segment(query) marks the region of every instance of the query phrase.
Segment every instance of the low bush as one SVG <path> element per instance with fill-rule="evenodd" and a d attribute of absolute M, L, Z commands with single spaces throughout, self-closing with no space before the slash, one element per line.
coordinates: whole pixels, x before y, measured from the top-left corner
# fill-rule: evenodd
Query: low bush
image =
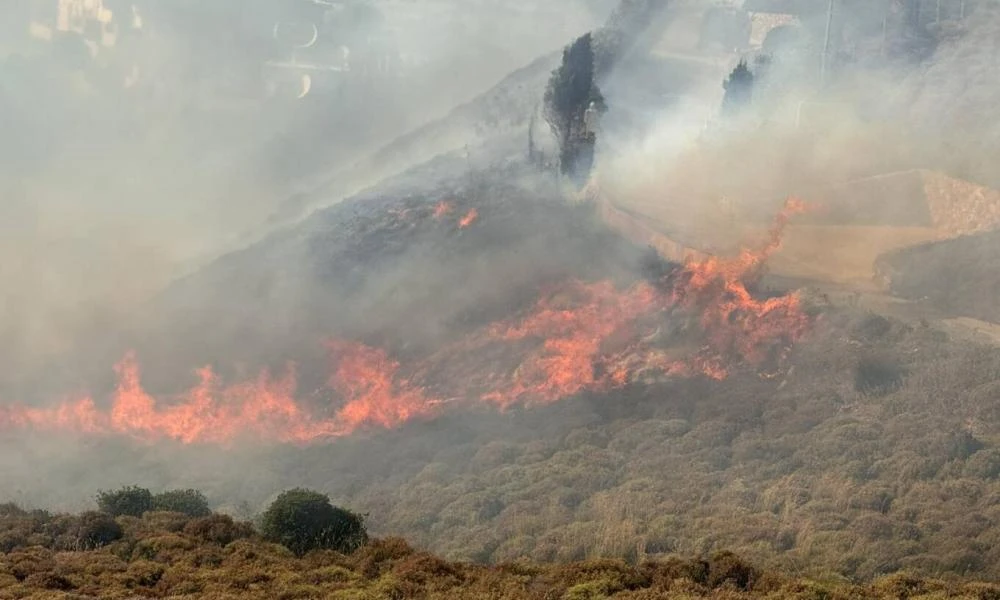
<path fill-rule="evenodd" d="M 760 576 L 760 571 L 731 552 L 721 552 L 712 556 L 708 562 L 708 570 L 706 584 L 713 588 L 718 588 L 726 585 L 730 585 L 741 591 L 750 591 Z"/>
<path fill-rule="evenodd" d="M 152 496 L 152 510 L 181 513 L 193 517 L 204 517 L 211 514 L 211 510 L 205 496 L 199 491 L 191 489 L 183 490 L 169 490 Z"/>
<path fill-rule="evenodd" d="M 368 539 L 363 517 L 332 505 L 328 497 L 318 492 L 298 488 L 281 493 L 263 515 L 261 531 L 268 540 L 282 544 L 298 556 L 315 549 L 331 549 L 346 553 L 354 551 L 366 543 Z"/>
<path fill-rule="evenodd" d="M 103 547 L 122 538 L 124 534 L 123 528 L 110 515 L 99 512 L 88 512 L 75 517 L 71 517 L 65 533 L 59 536 L 58 549 L 77 550 L 91 550 Z"/>
<path fill-rule="evenodd" d="M 136 486 L 127 486 L 120 489 L 111 491 L 100 491 L 97 495 L 97 503 L 100 511 L 116 517 L 124 515 L 137 517 L 141 517 L 144 513 L 153 509 L 153 494 L 147 489 Z"/>
<path fill-rule="evenodd" d="M 190 521 L 184 528 L 184 533 L 201 541 L 225 546 L 239 539 L 251 537 L 254 533 L 252 526 L 248 523 L 236 522 L 228 515 L 216 514 Z"/>
<path fill-rule="evenodd" d="M 237 541 L 224 550 L 215 543 L 249 531 L 249 527 L 220 514 L 191 520 L 181 533 L 161 528 L 170 521 L 153 518 L 120 517 L 116 520 L 105 513 L 92 512 L 79 515 L 60 515 L 47 520 L 43 526 L 59 539 L 75 535 L 105 542 L 124 532 L 124 539 L 104 547 L 92 542 L 87 550 L 55 551 L 39 547 L 22 548 L 0 556 L 0 598 L 42 598 L 235 597 L 264 600 L 333 597 L 362 599 L 393 598 L 502 598 L 506 600 L 536 600 L 541 598 L 587 600 L 618 598 L 625 600 L 704 600 L 773 598 L 834 599 L 965 598 L 1000 599 L 996 584 L 946 582 L 900 573 L 858 585 L 826 578 L 823 583 L 790 577 L 773 570 L 762 570 L 732 552 L 717 552 L 706 559 L 688 560 L 675 557 L 634 566 L 622 560 L 597 559 L 565 564 L 511 563 L 493 566 L 454 562 L 414 549 L 399 537 L 373 541 L 349 556 L 333 550 L 316 550 L 302 557 L 256 536 Z M 943 566 L 959 571 L 981 569 L 986 558 L 959 550 L 951 552 Z M 852 559 L 879 567 L 893 558 L 855 554 Z M 21 523 L 26 517 L 20 513 L 16 516 L 0 517 L 0 527 L 9 528 L 11 518 Z"/>

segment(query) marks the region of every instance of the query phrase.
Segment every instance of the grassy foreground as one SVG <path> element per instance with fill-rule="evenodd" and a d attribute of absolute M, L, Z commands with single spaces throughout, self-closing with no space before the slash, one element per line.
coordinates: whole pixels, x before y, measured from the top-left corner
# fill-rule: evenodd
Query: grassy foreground
<path fill-rule="evenodd" d="M 1000 599 L 1000 586 L 985 583 L 947 582 L 897 574 L 861 585 L 790 578 L 776 572 L 760 570 L 726 551 L 701 559 L 670 558 L 638 564 L 609 559 L 545 564 L 513 562 L 490 566 L 445 561 L 429 553 L 415 550 L 400 538 L 377 539 L 351 554 L 315 550 L 299 559 L 284 547 L 264 541 L 251 526 L 222 515 L 193 518 L 178 513 L 150 512 L 141 517 L 117 517 L 123 536 L 97 549 L 82 550 L 89 545 L 80 525 L 96 514 L 52 516 L 40 512 L 6 511 L 0 518 L 0 540 L 7 545 L 0 557 L 0 599 L 41 598 L 257 598 L 280 599 L 311 598 L 401 599 L 409 598 L 545 599 L 650 598 L 799 598 L 817 599 L 858 598 L 947 598 Z"/>

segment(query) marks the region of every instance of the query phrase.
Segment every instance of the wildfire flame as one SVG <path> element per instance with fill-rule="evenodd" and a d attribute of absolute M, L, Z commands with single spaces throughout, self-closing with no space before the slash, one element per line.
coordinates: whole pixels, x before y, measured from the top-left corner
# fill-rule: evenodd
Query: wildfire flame
<path fill-rule="evenodd" d="M 453 210 L 452 204 L 443 200 L 438 202 L 435 206 L 433 213 L 434 217 L 440 220 L 448 214 Z"/>
<path fill-rule="evenodd" d="M 340 393 L 347 401 L 337 414 L 333 422 L 337 432 L 349 433 L 362 426 L 373 425 L 385 428 L 394 428 L 414 418 L 431 414 L 441 402 L 427 397 L 422 389 L 411 384 L 408 380 L 398 378 L 399 363 L 390 359 L 385 351 L 368 347 L 358 343 L 330 342 L 329 348 L 334 357 L 340 357 L 339 364 L 328 382 L 330 388 Z"/>
<path fill-rule="evenodd" d="M 491 334 L 496 338 L 506 341 L 536 338 L 542 345 L 529 353 L 509 386 L 485 395 L 485 399 L 506 407 L 526 397 L 543 402 L 551 402 L 584 390 L 604 386 L 595 372 L 594 361 L 600 356 L 605 340 L 654 308 L 656 304 L 656 291 L 648 284 L 638 285 L 623 293 L 618 291 L 608 281 L 589 285 L 575 284 L 573 291 L 580 297 L 575 308 L 558 307 L 552 297 L 541 299 L 530 315 L 518 323 L 493 326 Z"/>
<path fill-rule="evenodd" d="M 477 209 L 472 208 L 460 219 L 459 224 L 459 228 L 463 229 L 468 227 L 474 223 L 478 218 L 479 214 Z"/>
<path fill-rule="evenodd" d="M 184 443 L 226 444 L 245 437 L 281 442 L 306 443 L 350 434 L 362 428 L 394 428 L 415 419 L 432 417 L 450 402 L 485 402 L 504 409 L 516 404 L 550 403 L 587 390 L 609 390 L 629 383 L 637 373 L 650 370 L 670 375 L 726 378 L 733 365 L 746 364 L 765 368 L 784 359 L 787 352 L 809 329 L 810 323 L 796 294 L 758 300 L 746 288 L 760 277 L 763 263 L 777 248 L 789 217 L 805 209 L 802 203 L 791 198 L 776 219 L 761 248 L 732 257 L 692 261 L 655 283 L 643 282 L 621 291 L 609 282 L 569 282 L 545 294 L 520 318 L 493 324 L 415 364 L 402 365 L 383 350 L 352 342 L 332 341 L 327 344 L 332 363 L 326 387 L 320 395 L 330 401 L 325 410 L 317 410 L 296 399 L 297 381 L 293 364 L 277 377 L 264 370 L 256 379 L 225 385 L 209 366 L 197 371 L 197 384 L 175 398 L 155 398 L 142 387 L 138 362 L 130 352 L 115 367 L 119 382 L 107 409 L 103 409 L 91 398 L 72 399 L 52 407 L 0 406 L 0 429 L 30 429 L 100 435 L 127 435 L 144 441 L 175 440 Z M 697 348 L 686 356 L 672 357 L 658 340 L 665 323 L 686 323 L 695 322 Z M 442 369 L 493 364 L 496 351 L 510 358 L 508 368 L 489 373 L 462 372 L 452 377 L 439 377 Z M 462 221 L 471 223 L 478 214 L 473 209 Z"/>

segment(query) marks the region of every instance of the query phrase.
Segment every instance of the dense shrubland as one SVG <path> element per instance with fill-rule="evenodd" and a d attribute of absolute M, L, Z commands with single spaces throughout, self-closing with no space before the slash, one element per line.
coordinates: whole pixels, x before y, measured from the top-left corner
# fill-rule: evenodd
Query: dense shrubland
<path fill-rule="evenodd" d="M 999 580 L 1000 569 L 1000 350 L 950 339 L 932 327 L 857 312 L 826 309 L 810 339 L 794 349 L 786 373 L 771 379 L 736 371 L 727 381 L 675 380 L 646 383 L 608 394 L 585 394 L 558 404 L 498 412 L 466 408 L 396 431 L 311 447 L 258 450 L 239 483 L 205 476 L 198 487 L 233 514 L 264 513 L 274 490 L 306 482 L 332 497 L 334 505 L 362 508 L 374 536 L 398 535 L 444 559 L 499 565 L 516 559 L 541 564 L 617 559 L 634 565 L 731 550 L 765 572 L 827 581 L 870 582 L 891 574 L 916 573 L 923 577 Z M 171 535 L 209 545 L 263 543 L 250 527 L 219 515 L 198 518 L 148 511 L 143 517 L 50 517 L 55 524 L 0 532 L 0 549 L 26 553 L 31 546 L 66 553 L 103 545 L 99 553 L 127 547 L 129 557 L 154 519 L 173 529 Z M 131 459 L 147 465 L 164 450 L 137 448 Z M 36 513 L 21 511 L 18 520 L 44 520 Z M 182 455 L 168 455 L 180 471 L 186 463 Z M 205 460 L 201 449 L 191 449 L 192 460 Z M 234 510 L 245 499 L 254 510 Z"/>
<path fill-rule="evenodd" d="M 24 540 L 0 552 L 0 598 L 267 598 L 288 599 L 329 597 L 359 599 L 445 598 L 548 599 L 584 600 L 602 598 L 644 599 L 663 598 L 800 598 L 804 599 L 895 598 L 949 598 L 992 599 L 1000 597 L 1000 585 L 948 582 L 896 574 L 864 585 L 797 579 L 757 568 L 731 553 L 719 552 L 697 559 L 667 558 L 655 561 L 628 562 L 611 558 L 542 565 L 520 560 L 491 566 L 449 562 L 413 548 L 401 538 L 375 539 L 344 553 L 322 547 L 296 553 L 222 514 L 196 518 L 182 513 L 147 511 L 140 517 L 99 513 L 55 516 L 7 505 L 0 507 L 0 529 L 5 537 L 22 536 Z M 97 524 L 95 531 L 112 532 L 87 546 L 69 544 L 51 535 L 57 528 L 78 536 L 87 524 Z M 299 503 L 315 508 L 321 495 L 295 489 L 279 497 L 275 504 Z"/>
<path fill-rule="evenodd" d="M 754 373 L 734 373 L 728 381 L 667 381 L 499 415 L 457 415 L 371 439 L 339 442 L 333 449 L 296 450 L 270 459 L 269 470 L 316 483 L 339 503 L 365 507 L 377 534 L 398 534 L 449 559 L 500 562 L 526 557 L 541 562 L 612 558 L 640 561 L 676 552 L 684 557 L 730 549 L 764 566 L 812 576 L 863 580 L 910 569 L 931 576 L 955 575 L 1000 579 L 1000 350 L 950 340 L 933 328 L 872 315 L 828 310 L 821 319 L 816 333 L 790 356 L 790 370 L 780 378 L 762 379 Z"/>

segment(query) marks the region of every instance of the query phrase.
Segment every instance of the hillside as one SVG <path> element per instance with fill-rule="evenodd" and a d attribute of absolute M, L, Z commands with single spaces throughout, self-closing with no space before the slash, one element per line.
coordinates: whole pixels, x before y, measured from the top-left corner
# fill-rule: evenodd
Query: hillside
<path fill-rule="evenodd" d="M 500 561 L 526 556 L 541 561 L 564 561 L 603 556 L 639 558 L 674 552 L 687 555 L 730 548 L 766 565 L 813 574 L 833 574 L 864 579 L 906 568 L 928 575 L 964 574 L 997 579 L 996 495 L 1000 490 L 1000 455 L 994 381 L 1000 369 L 1000 351 L 950 342 L 938 331 L 872 316 L 830 309 L 814 334 L 794 351 L 787 376 L 769 381 L 745 371 L 724 381 L 680 380 L 631 387 L 615 394 L 586 393 L 561 405 L 495 414 L 458 414 L 367 440 L 345 440 L 332 447 L 280 452 L 239 487 L 259 489 L 278 472 L 286 485 L 297 479 L 320 482 L 340 503 L 369 510 L 377 532 L 396 532 L 449 558 Z M 224 498 L 237 491 L 223 487 L 216 492 Z"/>
<path fill-rule="evenodd" d="M 996 302 L 997 292 L 1000 287 L 1000 272 L 998 268 L 998 232 L 991 231 L 925 244 L 888 253 L 879 257 L 878 266 L 885 282 L 895 295 L 924 303 L 946 313 L 971 317 L 994 322 L 1000 321 L 1000 312 Z"/>
<path fill-rule="evenodd" d="M 764 130 L 711 160 L 674 161 L 651 152 L 641 169 L 616 160 L 585 193 L 569 194 L 563 182 L 525 161 L 525 131 L 557 56 L 544 56 L 443 118 L 404 135 L 358 162 L 325 172 L 269 221 L 264 236 L 176 280 L 126 318 L 96 324 L 94 334 L 55 365 L 13 379 L 0 390 L 0 598 L 454 598 L 527 599 L 776 598 L 1000 598 L 1000 344 L 974 344 L 944 318 L 965 315 L 1000 321 L 995 309 L 995 232 L 883 254 L 878 266 L 897 298 L 868 293 L 867 265 L 889 246 L 844 249 L 852 235 L 868 237 L 904 217 L 908 228 L 970 233 L 988 224 L 975 213 L 935 203 L 930 191 L 960 184 L 916 170 L 844 187 L 849 203 L 825 225 L 807 222 L 811 203 L 760 190 L 908 162 L 908 152 L 870 159 L 899 138 L 871 146 L 836 163 L 811 142 L 791 143 Z M 715 77 L 714 66 L 676 57 L 643 57 L 652 41 L 614 32 L 647 29 L 664 0 L 623 0 L 640 12 L 612 18 L 600 38 L 609 100 L 607 158 L 638 144 L 663 107 Z M 610 229 L 605 213 L 615 198 L 615 176 L 633 183 L 635 215 L 656 212 L 665 232 L 719 209 L 690 191 L 718 184 L 764 198 L 749 221 L 709 227 L 731 253 L 661 256 Z M 314 552 L 301 557 L 265 540 L 264 516 L 279 490 L 310 487 L 366 522 L 372 543 L 350 553 Z M 204 490 L 202 517 L 138 510 L 133 517 L 92 513 L 92 490 L 131 486 Z M 796 261 L 823 274 L 782 272 L 780 260 Z M 799 153 L 811 171 L 767 158 Z"/>
<path fill-rule="evenodd" d="M 133 484 L 202 488 L 218 508 L 249 518 L 263 507 L 275 489 L 305 484 L 330 494 L 338 504 L 369 514 L 373 533 L 400 536 L 447 559 L 494 563 L 520 558 L 561 562 L 607 557 L 645 560 L 673 553 L 689 556 L 731 549 L 769 570 L 864 580 L 901 570 L 998 579 L 997 495 L 1000 491 L 1000 419 L 995 400 L 1000 351 L 952 340 L 932 327 L 866 314 L 802 292 L 790 305 L 782 290 L 759 289 L 744 308 L 729 305 L 737 280 L 717 276 L 733 267 L 710 262 L 678 268 L 649 260 L 647 254 L 603 228 L 586 206 L 568 207 L 532 175 L 514 168 L 501 183 L 464 174 L 446 187 L 400 197 L 390 193 L 340 205 L 180 283 L 158 301 L 165 324 L 136 339 L 143 385 L 124 376 L 115 393 L 71 410 L 65 405 L 8 415 L 0 466 L 8 497 L 26 505 L 73 508 L 86 501 L 79 490 Z M 360 380 L 330 364 L 322 341 L 329 336 L 362 342 L 388 353 L 361 351 L 344 364 L 378 368 Z M 263 379 L 266 395 L 258 396 L 245 365 L 278 364 L 297 361 L 297 390 Z M 208 360 L 228 387 L 181 390 L 194 381 L 190 368 Z M 234 404 L 203 406 L 206 391 Z M 661 305 L 651 280 L 673 299 Z"/>
<path fill-rule="evenodd" d="M 218 515 L 196 518 L 170 512 L 148 512 L 142 517 L 117 517 L 122 538 L 96 550 L 67 549 L 81 523 L 102 521 L 99 515 L 56 515 L 4 506 L 0 515 L 0 538 L 5 544 L 18 535 L 32 531 L 36 546 L 5 548 L 0 555 L 0 599 L 47 598 L 83 599 L 210 598 L 275 598 L 283 600 L 326 597 L 359 599 L 410 598 L 496 598 L 510 600 L 556 598 L 579 600 L 602 598 L 633 599 L 733 599 L 740 598 L 839 599 L 942 598 L 989 599 L 1000 595 L 1000 587 L 982 583 L 958 583 L 901 575 L 891 576 L 861 585 L 799 579 L 758 568 L 727 552 L 696 559 L 675 558 L 632 565 L 619 560 L 595 560 L 543 566 L 524 561 L 487 566 L 450 562 L 414 549 L 399 537 L 376 540 L 347 556 L 330 550 L 316 550 L 299 559 L 282 546 L 265 542 L 249 526 Z M 51 532 L 65 530 L 55 538 Z"/>

